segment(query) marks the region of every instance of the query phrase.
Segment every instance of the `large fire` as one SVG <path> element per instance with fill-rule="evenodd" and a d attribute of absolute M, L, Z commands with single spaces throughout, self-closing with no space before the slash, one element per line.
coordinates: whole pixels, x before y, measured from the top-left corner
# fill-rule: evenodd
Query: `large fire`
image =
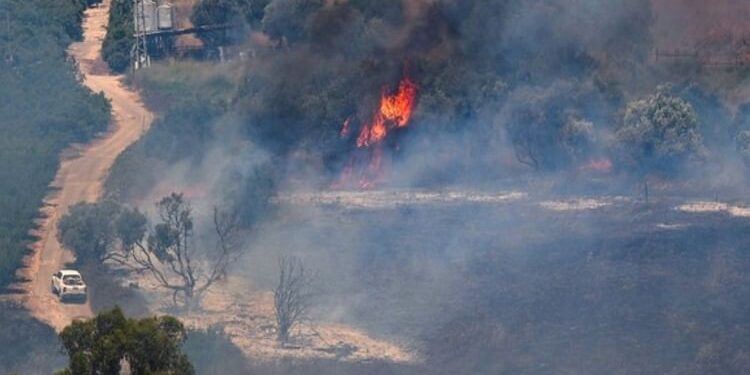
<path fill-rule="evenodd" d="M 353 157 L 349 162 L 336 186 L 348 186 L 357 185 L 361 188 L 369 188 L 382 178 L 383 156 L 383 142 L 394 129 L 402 128 L 408 126 L 414 107 L 417 95 L 417 85 L 405 76 L 400 82 L 395 92 L 390 92 L 386 89 L 383 90 L 378 110 L 370 121 L 362 125 L 356 140 L 357 148 L 366 152 L 368 160 L 364 162 Z M 351 118 L 345 121 L 340 133 L 342 138 L 347 138 L 351 132 Z"/>

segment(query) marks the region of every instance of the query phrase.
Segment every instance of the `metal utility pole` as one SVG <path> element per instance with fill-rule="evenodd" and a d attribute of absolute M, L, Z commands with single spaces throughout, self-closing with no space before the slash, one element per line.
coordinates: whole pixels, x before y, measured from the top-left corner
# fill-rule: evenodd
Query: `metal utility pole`
<path fill-rule="evenodd" d="M 133 4 L 134 24 L 136 41 L 133 52 L 133 69 L 137 70 L 144 66 L 146 67 L 150 66 L 150 58 L 148 54 L 146 33 L 147 29 L 146 25 L 145 14 L 144 0 L 133 0 Z"/>

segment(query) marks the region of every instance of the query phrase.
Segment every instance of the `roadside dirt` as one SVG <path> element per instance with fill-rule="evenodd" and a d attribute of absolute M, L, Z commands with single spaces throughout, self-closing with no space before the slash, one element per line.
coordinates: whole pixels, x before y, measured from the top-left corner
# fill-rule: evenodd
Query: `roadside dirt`
<path fill-rule="evenodd" d="M 87 10 L 84 22 L 84 41 L 72 44 L 68 52 L 79 64 L 79 68 L 84 77 L 84 84 L 95 92 L 102 92 L 112 103 L 113 121 L 108 132 L 86 145 L 76 145 L 63 153 L 60 168 L 51 186 L 55 191 L 46 200 L 41 212 L 40 226 L 36 233 L 40 239 L 34 244 L 22 276 L 27 282 L 22 286 L 26 292 L 23 303 L 34 316 L 60 331 L 74 319 L 93 316 L 90 304 L 61 304 L 50 291 L 50 278 L 53 273 L 74 259 L 73 253 L 61 247 L 56 237 L 58 219 L 67 212 L 68 207 L 82 201 L 93 202 L 101 196 L 104 181 L 117 156 L 145 132 L 153 119 L 153 115 L 142 104 L 137 94 L 125 87 L 121 82 L 122 76 L 111 75 L 101 57 L 101 44 L 106 32 L 110 0 L 106 0 L 98 7 Z"/>

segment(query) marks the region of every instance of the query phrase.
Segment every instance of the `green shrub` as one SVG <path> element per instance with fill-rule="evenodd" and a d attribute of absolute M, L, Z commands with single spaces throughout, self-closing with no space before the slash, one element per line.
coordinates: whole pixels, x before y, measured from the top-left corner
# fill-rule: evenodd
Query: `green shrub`
<path fill-rule="evenodd" d="M 110 69 L 116 72 L 123 72 L 128 68 L 130 60 L 130 52 L 135 40 L 133 36 L 134 30 L 132 11 L 132 0 L 112 0 L 107 31 L 102 47 L 102 53 L 104 61 L 109 65 Z"/>

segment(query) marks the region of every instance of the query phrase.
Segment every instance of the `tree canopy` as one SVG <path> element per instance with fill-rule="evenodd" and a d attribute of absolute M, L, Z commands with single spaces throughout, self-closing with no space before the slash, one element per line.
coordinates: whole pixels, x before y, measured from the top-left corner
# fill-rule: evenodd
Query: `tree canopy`
<path fill-rule="evenodd" d="M 122 72 L 126 70 L 130 63 L 130 54 L 135 42 L 134 34 L 133 13 L 133 0 L 112 0 L 110 7 L 109 21 L 106 34 L 102 47 L 102 55 L 104 60 L 113 71 L 118 72 Z"/>
<path fill-rule="evenodd" d="M 662 86 L 657 89 L 655 93 L 645 98 L 630 102 L 626 108 L 622 124 L 617 130 L 615 135 L 625 164 L 643 173 L 654 171 L 668 172 L 674 170 L 691 158 L 701 157 L 705 152 L 699 127 L 699 123 L 696 112 L 690 104 L 681 98 L 671 94 L 668 87 Z"/>
<path fill-rule="evenodd" d="M 112 247 L 117 239 L 116 235 L 115 220 L 120 214 L 121 208 L 113 202 L 103 202 L 98 204 L 86 203 L 80 203 L 73 206 L 60 220 L 58 227 L 58 238 L 61 244 L 75 251 L 79 259 L 91 259 L 103 261 L 108 257 Z"/>
<path fill-rule="evenodd" d="M 167 316 L 138 319 L 127 319 L 117 307 L 110 311 L 102 312 L 92 319 L 84 321 L 75 321 L 61 332 L 60 336 L 64 350 L 69 356 L 69 367 L 62 374 L 80 375 L 119 374 L 124 364 L 133 375 L 190 375 L 194 373 L 193 368 L 181 348 L 186 338 L 186 332 L 181 322 L 175 318 Z"/>

